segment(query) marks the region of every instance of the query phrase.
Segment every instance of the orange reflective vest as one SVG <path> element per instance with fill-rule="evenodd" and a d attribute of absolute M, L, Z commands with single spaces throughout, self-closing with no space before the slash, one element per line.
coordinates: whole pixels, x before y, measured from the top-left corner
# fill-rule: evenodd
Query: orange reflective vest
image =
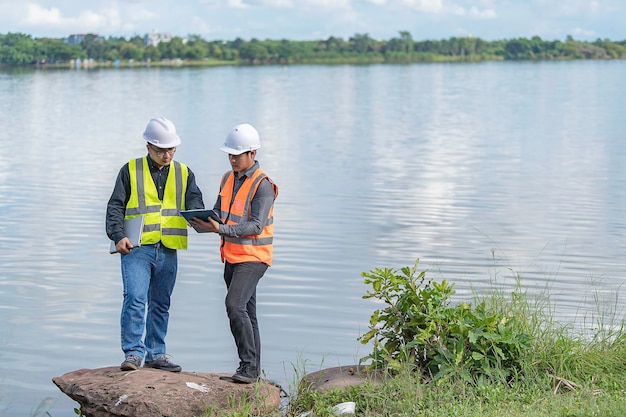
<path fill-rule="evenodd" d="M 251 202 L 262 180 L 269 180 L 274 190 L 275 199 L 278 193 L 278 188 L 261 169 L 257 168 L 249 179 L 247 177 L 233 198 L 235 175 L 233 171 L 226 172 L 222 178 L 219 194 L 221 198 L 221 218 L 225 220 L 225 224 L 232 225 L 245 221 L 250 218 Z M 262 262 L 270 266 L 272 262 L 274 226 L 273 219 L 273 203 L 260 235 L 252 235 L 240 237 L 221 236 L 221 250 L 222 261 L 226 260 L 230 263 L 255 262 Z"/>
<path fill-rule="evenodd" d="M 136 217 L 140 215 L 144 215 L 144 227 L 142 235 L 142 244 L 152 244 L 160 242 L 165 246 L 171 249 L 187 249 L 187 221 L 178 213 L 185 208 L 185 196 L 187 187 L 188 169 L 186 165 L 176 161 L 172 161 L 169 171 L 164 192 L 163 201 L 159 200 L 157 190 L 148 165 L 147 156 L 129 161 L 129 166 L 131 193 L 125 210 L 125 219 Z"/>

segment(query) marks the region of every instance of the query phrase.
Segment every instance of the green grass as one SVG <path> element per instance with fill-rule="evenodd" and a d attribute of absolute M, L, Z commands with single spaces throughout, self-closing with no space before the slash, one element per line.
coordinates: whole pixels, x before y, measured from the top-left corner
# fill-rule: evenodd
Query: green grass
<path fill-rule="evenodd" d="M 287 415 L 298 416 L 307 409 L 313 410 L 312 416 L 330 416 L 330 407 L 343 401 L 354 401 L 357 405 L 356 416 L 404 416 L 409 417 L 422 416 L 427 417 L 460 416 L 493 417 L 510 416 L 514 417 L 575 416 L 626 416 L 626 393 L 621 389 L 599 391 L 588 387 L 580 387 L 573 390 L 562 389 L 555 393 L 552 388 L 552 379 L 547 377 L 529 384 L 523 383 L 506 386 L 499 384 L 487 384 L 471 387 L 456 383 L 433 386 L 426 386 L 411 374 L 405 374 L 396 377 L 380 386 L 366 385 L 322 395 L 311 393 L 300 393 Z"/>
<path fill-rule="evenodd" d="M 435 381 L 414 370 L 413 366 L 408 364 L 392 376 L 386 376 L 380 384 L 366 382 L 359 386 L 322 393 L 303 387 L 299 382 L 306 374 L 304 367 L 305 360 L 294 366 L 295 375 L 291 395 L 282 409 L 267 417 L 298 417 L 308 412 L 308 417 L 331 417 L 331 408 L 340 402 L 355 401 L 357 417 L 389 416 L 398 417 L 541 417 L 549 416 L 562 417 L 626 417 L 626 323 L 618 301 L 618 294 L 613 294 L 610 300 L 600 299 L 598 293 L 593 293 L 597 309 L 591 317 L 583 317 L 583 323 L 561 323 L 556 320 L 554 306 L 547 291 L 542 294 L 530 294 L 523 290 L 518 277 L 516 286 L 508 293 L 495 284 L 488 290 L 474 294 L 474 304 L 485 303 L 488 311 L 516 317 L 516 331 L 530 335 L 532 340 L 531 348 L 524 351 L 517 368 L 508 379 L 478 377 L 469 382 L 452 374 Z M 210 410 L 205 417 L 247 417 L 254 414 L 255 403 L 263 403 L 263 398 L 252 397 L 232 403 L 229 410 Z M 42 415 L 39 409 L 32 415 Z"/>
<path fill-rule="evenodd" d="M 534 295 L 522 290 L 518 277 L 517 285 L 509 295 L 495 286 L 485 294 L 474 294 L 475 305 L 485 301 L 489 310 L 514 316 L 518 326 L 517 331 L 532 335 L 532 348 L 523 353 L 519 369 L 507 380 L 478 378 L 469 383 L 452 375 L 434 382 L 407 367 L 378 385 L 368 383 L 358 386 L 323 394 L 297 388 L 282 416 L 298 416 L 307 411 L 311 411 L 310 417 L 331 416 L 330 407 L 342 402 L 353 401 L 357 404 L 356 416 L 433 417 L 461 416 L 472 417 L 543 417 L 547 416 L 578 417 L 598 416 L 609 417 L 626 417 L 626 325 L 615 294 L 614 301 L 601 300 L 594 294 L 597 310 L 593 317 L 585 317 L 583 326 L 576 327 L 574 323 L 561 324 L 555 318 L 555 311 L 548 293 Z"/>

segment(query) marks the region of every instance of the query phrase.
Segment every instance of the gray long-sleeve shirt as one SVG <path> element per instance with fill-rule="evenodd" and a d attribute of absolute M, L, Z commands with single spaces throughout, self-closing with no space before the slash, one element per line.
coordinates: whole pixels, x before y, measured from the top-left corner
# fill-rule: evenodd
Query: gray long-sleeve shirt
<path fill-rule="evenodd" d="M 259 235 L 265 226 L 268 215 L 275 198 L 274 189 L 270 182 L 263 180 L 259 185 L 255 194 L 251 201 L 251 205 L 250 216 L 248 220 L 234 225 L 219 224 L 219 234 L 235 237 L 239 237 L 253 235 Z M 241 176 L 235 175 L 233 198 L 244 182 L 251 177 L 256 170 L 259 169 L 259 164 L 256 160 L 254 165 Z M 221 197 L 219 194 L 213 208 L 219 213 L 221 210 Z"/>
<path fill-rule="evenodd" d="M 130 182 L 130 172 L 127 162 L 119 171 L 112 194 L 107 204 L 106 221 L 106 230 L 107 236 L 117 244 L 121 239 L 125 237 L 123 230 L 123 223 L 125 215 L 125 209 L 131 193 Z M 203 209 L 204 205 L 201 191 L 197 186 L 193 172 L 188 168 L 187 190 L 185 196 L 185 209 Z M 158 194 L 158 198 L 162 201 L 171 163 L 160 170 L 148 155 L 148 163 L 151 175 L 157 189 Z"/>

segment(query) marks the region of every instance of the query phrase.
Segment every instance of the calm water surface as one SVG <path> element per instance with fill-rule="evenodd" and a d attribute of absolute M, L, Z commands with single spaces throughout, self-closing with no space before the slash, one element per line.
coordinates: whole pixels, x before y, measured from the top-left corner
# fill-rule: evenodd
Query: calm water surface
<path fill-rule="evenodd" d="M 558 318 L 584 328 L 598 309 L 623 319 L 626 300 L 622 290 L 626 275 L 626 117 L 626 62 L 595 62 L 447 64 L 399 66 L 319 66 L 240 68 L 0 72 L 0 416 L 42 415 L 46 410 L 54 417 L 73 416 L 76 404 L 55 387 L 50 379 L 76 369 L 120 365 L 119 321 L 122 291 L 118 255 L 109 255 L 104 226 L 105 207 L 119 168 L 129 159 L 145 154 L 141 132 L 150 117 L 163 115 L 175 121 L 183 142 L 175 156 L 195 172 L 208 206 L 214 202 L 220 175 L 229 168 L 225 155 L 217 149 L 232 125 L 248 121 L 259 129 L 263 143 L 257 159 L 280 187 L 276 207 L 275 261 L 257 288 L 265 374 L 289 389 L 297 373 L 355 363 L 372 349 L 356 341 L 367 329 L 370 313 L 379 306 L 361 298 L 367 289 L 360 274 L 376 267 L 402 268 L 417 260 L 433 279 L 444 278 L 455 283 L 456 300 L 471 299 L 472 290 L 514 286 L 516 274 L 531 293 L 549 290 Z M 237 361 L 223 305 L 224 289 L 217 237 L 192 233 L 189 251 L 179 253 L 180 270 L 171 312 L 168 351 L 186 371 L 233 372 Z"/>

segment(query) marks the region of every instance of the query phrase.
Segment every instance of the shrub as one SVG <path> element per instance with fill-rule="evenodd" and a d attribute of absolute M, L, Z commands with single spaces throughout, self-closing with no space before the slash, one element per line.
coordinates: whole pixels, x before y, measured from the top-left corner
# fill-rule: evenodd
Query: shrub
<path fill-rule="evenodd" d="M 434 380 L 446 377 L 457 377 L 469 381 L 476 381 L 482 378 L 508 380 L 518 371 L 523 351 L 530 348 L 530 336 L 517 330 L 515 318 L 501 312 L 492 311 L 482 302 L 473 307 L 465 302 L 452 305 L 450 297 L 455 293 L 453 285 L 443 280 L 439 283 L 426 279 L 426 271 L 417 272 L 419 258 L 412 267 L 405 267 L 399 270 L 387 268 L 363 272 L 364 282 L 373 288 L 362 298 L 382 301 L 387 306 L 374 311 L 370 318 L 369 331 L 358 339 L 364 344 L 373 341 L 373 352 L 361 359 L 360 364 L 372 360 L 367 366 L 371 369 L 381 369 L 397 372 L 408 364 Z"/>

